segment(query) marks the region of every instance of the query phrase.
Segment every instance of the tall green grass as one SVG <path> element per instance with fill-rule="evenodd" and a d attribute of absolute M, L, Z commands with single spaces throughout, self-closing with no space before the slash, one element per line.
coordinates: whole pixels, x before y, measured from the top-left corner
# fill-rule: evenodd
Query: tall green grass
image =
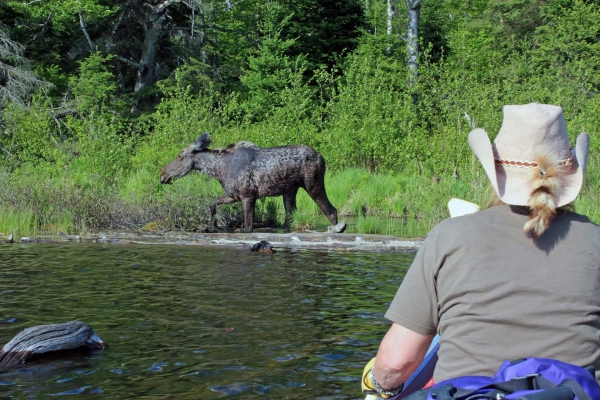
<path fill-rule="evenodd" d="M 160 185 L 158 178 L 158 170 L 140 169 L 119 180 L 109 181 L 90 176 L 76 176 L 66 173 L 60 175 L 42 168 L 33 168 L 2 175 L 3 184 L 0 188 L 0 234 L 24 236 L 63 232 L 71 234 L 79 234 L 101 229 L 209 231 L 213 230 L 209 207 L 212 199 L 224 193 L 218 181 L 199 173 L 192 173 L 170 185 Z M 455 197 L 470 201 L 484 207 L 489 196 L 488 178 L 480 167 L 451 176 L 421 175 L 398 173 L 380 174 L 357 168 L 328 172 L 325 179 L 328 197 L 338 211 L 339 220 L 346 220 L 349 233 L 385 234 L 406 237 L 424 236 L 432 227 L 449 216 L 447 205 L 449 199 Z M 600 222 L 600 157 L 593 153 L 589 161 L 585 184 L 575 204 L 576 211 L 589 216 L 596 223 Z M 295 230 L 326 230 L 329 222 L 305 191 L 299 190 L 297 200 L 297 210 L 293 213 L 291 228 Z M 282 227 L 285 217 L 282 197 L 260 199 L 256 204 L 255 221 L 258 227 Z M 241 203 L 218 206 L 217 221 L 220 229 L 236 229 L 241 227 L 243 220 Z"/>

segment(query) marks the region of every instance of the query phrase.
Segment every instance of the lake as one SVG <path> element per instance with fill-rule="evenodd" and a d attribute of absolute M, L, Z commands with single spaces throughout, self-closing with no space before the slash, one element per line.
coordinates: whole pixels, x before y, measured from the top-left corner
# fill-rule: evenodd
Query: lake
<path fill-rule="evenodd" d="M 393 252 L 293 251 L 281 249 L 275 254 L 252 253 L 246 248 L 201 246 L 90 244 L 0 244 L 0 347 L 22 330 L 30 326 L 78 320 L 88 323 L 111 348 L 86 355 L 46 358 L 0 374 L 0 398 L 27 398 L 70 397 L 80 398 L 211 399 L 225 398 L 354 399 L 364 398 L 360 392 L 360 375 L 365 364 L 375 355 L 378 344 L 390 324 L 383 316 L 414 256 L 408 253 Z"/>

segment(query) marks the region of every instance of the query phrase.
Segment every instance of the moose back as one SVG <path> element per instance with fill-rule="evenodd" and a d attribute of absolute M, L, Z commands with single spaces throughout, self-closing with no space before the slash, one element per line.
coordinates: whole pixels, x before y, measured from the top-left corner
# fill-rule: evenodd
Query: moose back
<path fill-rule="evenodd" d="M 286 146 L 271 148 L 260 148 L 249 142 L 241 141 L 224 149 L 214 150 L 207 149 L 210 143 L 208 132 L 205 132 L 194 142 L 185 148 L 176 158 L 161 171 L 160 180 L 163 184 L 172 183 L 173 179 L 182 177 L 194 169 L 218 179 L 226 193 L 213 200 L 210 207 L 211 217 L 214 221 L 217 205 L 241 202 L 243 207 L 244 221 L 244 231 L 252 232 L 255 204 L 257 199 L 272 196 L 283 196 L 286 216 L 284 226 L 289 227 L 291 214 L 296 208 L 296 196 L 299 188 L 303 188 L 319 207 L 333 226 L 337 224 L 337 210 L 330 202 L 326 194 L 324 179 L 326 166 L 323 157 L 309 146 Z"/>

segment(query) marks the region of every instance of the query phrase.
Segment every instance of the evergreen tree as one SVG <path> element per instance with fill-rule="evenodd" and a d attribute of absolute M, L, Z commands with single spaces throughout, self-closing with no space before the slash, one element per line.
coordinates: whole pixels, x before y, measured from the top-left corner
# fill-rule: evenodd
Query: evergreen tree
<path fill-rule="evenodd" d="M 282 33 L 283 40 L 294 39 L 295 43 L 291 46 L 289 54 L 293 56 L 305 54 L 311 68 L 322 65 L 331 68 L 340 60 L 343 54 L 348 54 L 357 47 L 362 29 L 366 27 L 362 0 L 306 0 L 302 1 L 282 0 L 292 15 L 290 23 Z"/>

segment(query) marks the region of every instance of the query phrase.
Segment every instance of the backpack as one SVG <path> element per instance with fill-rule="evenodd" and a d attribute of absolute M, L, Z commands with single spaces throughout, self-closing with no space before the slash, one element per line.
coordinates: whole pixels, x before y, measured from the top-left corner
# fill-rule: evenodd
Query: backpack
<path fill-rule="evenodd" d="M 430 388 L 421 390 L 404 398 L 407 400 L 484 400 L 488 399 L 542 400 L 600 400 L 600 386 L 596 380 L 593 367 L 589 368 L 584 368 L 552 359 L 536 358 L 526 358 L 521 360 L 511 361 L 505 361 L 493 377 L 477 376 L 465 376 L 447 380 L 436 384 Z"/>

